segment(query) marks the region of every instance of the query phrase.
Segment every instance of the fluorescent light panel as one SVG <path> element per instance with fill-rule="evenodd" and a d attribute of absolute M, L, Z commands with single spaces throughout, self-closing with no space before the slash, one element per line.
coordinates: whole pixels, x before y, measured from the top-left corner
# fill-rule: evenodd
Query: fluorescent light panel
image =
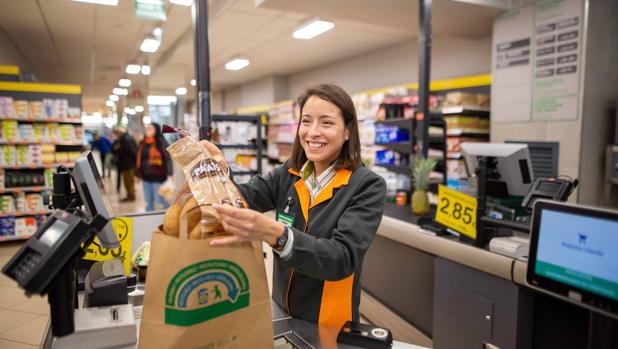
<path fill-rule="evenodd" d="M 144 112 L 144 107 L 140 105 L 136 105 L 138 106 L 134 106 L 136 107 L 134 108 L 136 112 Z"/>
<path fill-rule="evenodd" d="M 72 0 L 75 2 L 79 2 L 96 4 L 112 6 L 117 6 L 118 4 L 118 0 Z"/>
<path fill-rule="evenodd" d="M 141 68 L 141 72 L 142 74 L 148 76 L 146 75 L 150 75 L 151 71 L 151 69 L 149 65 L 142 65 Z"/>
<path fill-rule="evenodd" d="M 119 88 L 114 88 L 112 92 L 115 95 L 119 95 L 117 96 L 124 95 L 124 91 L 123 90 L 125 89 Z"/>
<path fill-rule="evenodd" d="M 293 33 L 293 37 L 297 39 L 302 39 L 306 40 L 311 39 L 328 31 L 334 28 L 335 24 L 333 22 L 321 20 L 317 19 L 305 25 L 298 29 Z"/>
<path fill-rule="evenodd" d="M 143 52 L 149 53 L 153 53 L 157 51 L 161 43 L 161 41 L 154 38 L 152 38 L 148 37 L 143 40 L 140 46 L 140 50 Z"/>
<path fill-rule="evenodd" d="M 113 107 L 115 104 L 116 103 L 110 100 L 107 100 L 105 103 L 106 106 L 109 107 Z"/>
<path fill-rule="evenodd" d="M 225 64 L 225 69 L 235 71 L 240 70 L 250 65 L 250 61 L 246 59 L 237 58 L 230 61 Z"/>
<path fill-rule="evenodd" d="M 187 89 L 184 87 L 177 87 L 175 91 L 176 95 L 186 95 L 187 93 Z"/>
<path fill-rule="evenodd" d="M 139 73 L 141 69 L 140 65 L 134 64 L 128 64 L 125 71 L 128 74 L 133 74 L 131 75 L 139 74 Z"/>
<path fill-rule="evenodd" d="M 129 79 L 120 79 L 118 83 L 120 87 L 127 87 L 131 86 L 131 80 Z"/>
<path fill-rule="evenodd" d="M 170 0 L 170 3 L 177 5 L 186 6 L 191 6 L 193 2 L 193 0 Z"/>
<path fill-rule="evenodd" d="M 177 102 L 177 97 L 175 96 L 168 96 L 154 95 L 150 95 L 147 97 L 147 101 L 148 105 L 169 105 L 169 104 Z"/>
<path fill-rule="evenodd" d="M 117 102 L 119 99 L 120 98 L 116 95 L 113 94 L 108 97 L 108 98 L 110 101 Z"/>
<path fill-rule="evenodd" d="M 192 86 L 196 86 L 196 79 L 192 79 L 190 82 L 191 87 Z"/>
<path fill-rule="evenodd" d="M 151 123 L 151 117 L 147 115 L 143 117 L 143 124 L 145 124 L 146 125 Z"/>

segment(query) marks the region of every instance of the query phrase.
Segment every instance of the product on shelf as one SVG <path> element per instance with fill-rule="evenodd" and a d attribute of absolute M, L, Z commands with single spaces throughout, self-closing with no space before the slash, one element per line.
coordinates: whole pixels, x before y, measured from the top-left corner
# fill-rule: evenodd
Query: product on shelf
<path fill-rule="evenodd" d="M 15 111 L 17 118 L 22 118 L 24 119 L 29 117 L 29 114 L 28 101 L 20 100 L 16 101 L 14 101 L 14 105 Z"/>
<path fill-rule="evenodd" d="M 473 116 L 464 116 L 457 115 L 453 116 L 449 116 L 444 118 L 447 125 L 447 129 L 453 129 L 476 130 L 484 130 L 488 131 L 490 127 L 489 119 L 481 117 Z"/>
<path fill-rule="evenodd" d="M 9 97 L 0 96 L 0 117 L 5 118 L 15 118 L 16 116 L 15 108 L 13 102 L 13 98 Z"/>
<path fill-rule="evenodd" d="M 0 213 L 14 213 L 16 210 L 14 197 L 11 195 L 0 195 Z"/>
<path fill-rule="evenodd" d="M 14 233 L 11 235 L 20 236 L 29 236 L 35 233 L 38 227 L 36 217 L 21 217 L 14 220 Z"/>
<path fill-rule="evenodd" d="M 29 107 L 30 117 L 34 119 L 40 119 L 44 118 L 44 107 L 43 102 L 39 101 L 30 101 L 29 103 Z"/>
<path fill-rule="evenodd" d="M 14 120 L 6 120 L 2 121 L 2 140 L 5 141 L 19 141 L 19 129 L 18 122 Z"/>
<path fill-rule="evenodd" d="M 375 127 L 375 144 L 383 144 L 410 141 L 410 136 L 408 131 L 404 129 L 401 129 L 395 126 L 386 125 L 380 124 Z"/>
<path fill-rule="evenodd" d="M 0 236 L 7 236 L 14 235 L 15 227 L 15 217 L 11 216 L 6 216 L 8 217 L 0 217 Z M 1 202 L 0 200 L 0 204 L 1 206 Z"/>
<path fill-rule="evenodd" d="M 488 94 L 482 94 L 462 92 L 456 91 L 458 92 L 451 92 L 447 93 L 445 100 L 442 107 L 459 106 L 477 106 L 486 107 L 490 105 L 490 98 Z"/>

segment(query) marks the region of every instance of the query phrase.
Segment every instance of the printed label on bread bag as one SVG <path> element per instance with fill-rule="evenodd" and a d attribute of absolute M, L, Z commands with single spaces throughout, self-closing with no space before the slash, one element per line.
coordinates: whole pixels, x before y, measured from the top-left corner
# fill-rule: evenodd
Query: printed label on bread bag
<path fill-rule="evenodd" d="M 211 177 L 217 175 L 218 165 L 214 159 L 210 158 L 206 158 L 199 161 L 195 165 L 190 171 L 191 177 L 194 181 L 200 179 L 207 177 Z"/>
<path fill-rule="evenodd" d="M 243 269 L 232 261 L 220 260 L 208 260 L 197 263 L 180 270 L 172 279 L 168 286 L 166 294 L 165 324 L 181 326 L 192 326 L 233 312 L 248 306 L 250 297 L 248 278 Z"/>

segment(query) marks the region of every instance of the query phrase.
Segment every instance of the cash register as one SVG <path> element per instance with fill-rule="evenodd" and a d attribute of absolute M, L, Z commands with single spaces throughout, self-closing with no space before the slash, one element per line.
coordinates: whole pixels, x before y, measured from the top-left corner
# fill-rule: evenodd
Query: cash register
<path fill-rule="evenodd" d="M 52 207 L 55 209 L 33 235 L 2 269 L 3 273 L 16 281 L 28 296 L 34 294 L 47 295 L 50 306 L 51 325 L 53 336 L 60 337 L 71 335 L 75 330 L 75 311 L 77 300 L 75 270 L 77 261 L 84 253 L 83 249 L 97 237 L 102 245 L 107 248 L 117 248 L 119 244 L 111 223 L 113 213 L 105 195 L 105 189 L 91 153 L 86 151 L 76 162 L 72 171 L 61 166 L 53 177 Z M 76 190 L 72 192 L 71 183 Z"/>

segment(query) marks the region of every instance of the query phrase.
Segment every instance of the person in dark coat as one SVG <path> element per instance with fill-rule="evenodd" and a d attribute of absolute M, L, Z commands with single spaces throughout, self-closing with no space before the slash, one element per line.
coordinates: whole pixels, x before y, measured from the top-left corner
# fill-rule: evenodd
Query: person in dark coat
<path fill-rule="evenodd" d="M 122 202 L 130 202 L 135 201 L 135 180 L 134 173 L 137 154 L 137 145 L 134 138 L 123 129 L 119 127 L 114 127 L 113 132 L 117 138 L 112 147 L 112 151 L 116 158 L 116 166 L 121 175 L 127 195 L 128 196 L 120 201 Z"/>
<path fill-rule="evenodd" d="M 100 156 L 102 168 L 102 177 L 105 177 L 106 169 L 106 165 L 107 157 L 111 152 L 112 143 L 110 141 L 105 135 L 99 135 L 96 131 L 93 135 L 92 149 L 98 150 Z M 111 168 L 108 167 L 108 176 L 111 175 Z"/>
<path fill-rule="evenodd" d="M 173 166 L 170 155 L 166 149 L 168 145 L 162 135 L 160 125 L 156 123 L 152 123 L 145 126 L 145 138 L 140 142 L 137 154 L 136 167 L 136 175 L 143 180 L 143 184 L 144 198 L 147 205 L 146 210 L 151 211 L 155 209 L 154 206 L 155 200 L 166 209 L 170 206 L 167 200 L 159 194 L 159 189 L 162 183 L 166 181 L 173 173 Z"/>

